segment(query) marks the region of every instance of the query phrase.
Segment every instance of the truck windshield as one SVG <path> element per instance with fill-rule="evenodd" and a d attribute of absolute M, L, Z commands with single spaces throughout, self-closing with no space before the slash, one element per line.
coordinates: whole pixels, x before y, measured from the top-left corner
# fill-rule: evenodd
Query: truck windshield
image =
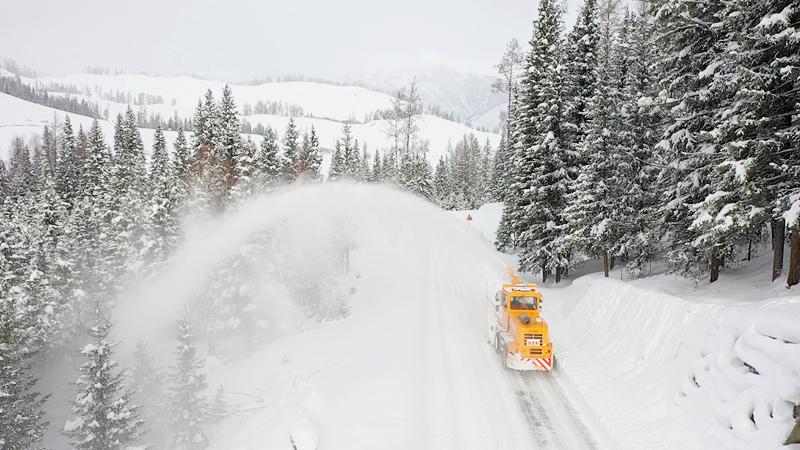
<path fill-rule="evenodd" d="M 518 310 L 533 310 L 537 309 L 537 297 L 513 297 L 511 303 L 511 309 Z"/>

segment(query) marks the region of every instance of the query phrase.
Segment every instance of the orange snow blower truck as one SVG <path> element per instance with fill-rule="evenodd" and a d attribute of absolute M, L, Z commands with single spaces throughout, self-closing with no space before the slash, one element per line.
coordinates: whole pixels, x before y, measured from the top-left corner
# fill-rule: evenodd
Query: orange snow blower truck
<path fill-rule="evenodd" d="M 494 298 L 494 311 L 490 314 L 489 341 L 493 344 L 500 357 L 501 364 L 506 368 L 523 371 L 535 370 L 540 371 L 551 371 L 555 363 L 552 343 L 549 336 L 548 325 L 541 317 L 542 295 L 536 284 L 523 282 L 510 267 L 506 272 L 510 279 L 510 283 L 504 283 Z"/>

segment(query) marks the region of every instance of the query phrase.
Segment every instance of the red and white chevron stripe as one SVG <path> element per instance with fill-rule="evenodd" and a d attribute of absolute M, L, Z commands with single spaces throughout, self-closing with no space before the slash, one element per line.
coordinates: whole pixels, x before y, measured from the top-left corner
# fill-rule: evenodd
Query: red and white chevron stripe
<path fill-rule="evenodd" d="M 535 366 L 537 370 L 541 370 L 548 371 L 552 370 L 552 358 L 525 358 L 529 361 Z"/>

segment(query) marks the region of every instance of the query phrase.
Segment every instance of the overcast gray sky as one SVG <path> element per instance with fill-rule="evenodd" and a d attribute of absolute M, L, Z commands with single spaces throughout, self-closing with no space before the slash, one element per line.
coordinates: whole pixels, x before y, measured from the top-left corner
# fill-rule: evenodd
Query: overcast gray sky
<path fill-rule="evenodd" d="M 491 73 L 508 40 L 514 36 L 524 42 L 528 40 L 537 5 L 535 0 L 127 0 L 3 0 L 0 4 L 0 58 L 11 58 L 24 65 L 53 74 L 77 72 L 91 65 L 164 74 L 193 73 L 226 80 L 242 80 L 270 74 L 297 73 L 326 76 L 348 73 L 384 72 L 430 64 L 445 64 L 455 68 L 483 73 Z M 572 21 L 581 0 L 569 0 L 568 21 Z"/>

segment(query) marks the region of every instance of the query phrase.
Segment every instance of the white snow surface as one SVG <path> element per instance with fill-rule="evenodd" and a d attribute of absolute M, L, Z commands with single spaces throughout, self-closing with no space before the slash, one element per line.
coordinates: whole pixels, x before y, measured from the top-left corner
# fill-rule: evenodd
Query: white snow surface
<path fill-rule="evenodd" d="M 349 311 L 346 318 L 321 323 L 302 316 L 278 286 L 268 290 L 261 306 L 276 314 L 268 326 L 273 340 L 254 351 L 235 353 L 207 364 L 210 390 L 221 384 L 237 411 L 212 429 L 212 448 L 241 449 L 259 448 L 290 449 L 290 438 L 312 448 L 351 449 L 482 449 L 575 448 L 597 446 L 590 432 L 594 420 L 573 406 L 571 390 L 556 374 L 522 374 L 503 370 L 486 337 L 488 299 L 499 285 L 505 266 L 491 246 L 460 217 L 454 217 L 411 195 L 382 186 L 333 184 L 295 188 L 251 203 L 222 219 L 192 233 L 169 266 L 123 304 L 132 305 L 117 311 L 117 333 L 144 336 L 156 341 L 169 332 L 175 318 L 206 276 L 206 272 L 254 232 L 279 225 L 281 242 L 264 257 L 279 263 L 281 273 L 301 273 L 311 277 L 335 267 L 340 275 L 325 290 L 345 298 Z M 349 272 L 331 250 L 340 242 L 351 246 Z M 160 312 L 157 318 L 148 315 L 153 308 Z"/>
<path fill-rule="evenodd" d="M 323 110 L 319 115 L 347 120 L 351 115 L 348 111 L 362 112 L 385 107 L 388 96 L 368 91 L 362 88 L 333 86 L 319 83 L 299 82 L 295 83 L 270 83 L 259 86 L 234 86 L 234 95 L 238 105 L 242 105 L 244 101 L 273 100 L 286 97 L 298 101 L 307 113 L 317 105 L 334 105 L 339 109 Z M 147 110 L 159 111 L 165 119 L 172 116 L 174 110 L 178 109 L 181 117 L 191 117 L 197 102 L 207 86 L 216 87 L 215 95 L 219 97 L 222 84 L 188 78 L 184 87 L 179 78 L 165 78 L 138 76 L 106 76 L 83 75 L 58 78 L 61 82 L 74 82 L 107 81 L 104 89 L 119 88 L 126 92 L 147 88 L 154 90 L 145 92 L 163 94 L 166 103 L 162 105 L 147 105 Z M 76 132 L 80 124 L 87 131 L 92 122 L 92 118 L 68 113 L 19 99 L 6 94 L 0 94 L 0 159 L 9 160 L 10 141 L 16 136 L 29 138 L 41 135 L 42 127 L 56 119 L 62 121 L 68 114 Z M 428 159 L 433 164 L 447 152 L 448 144 L 457 142 L 465 134 L 474 133 L 481 143 L 488 140 L 494 148 L 499 142 L 499 135 L 477 131 L 463 124 L 424 114 L 419 120 L 419 137 L 429 143 Z M 369 153 L 388 148 L 391 140 L 386 135 L 387 123 L 382 120 L 352 124 L 353 135 L 362 144 L 367 143 Z M 342 133 L 343 122 L 315 117 L 297 117 L 296 122 L 302 133 L 314 127 L 324 148 L 332 149 Z M 272 127 L 282 137 L 290 117 L 263 114 L 242 117 L 255 126 L 259 124 Z M 108 107 L 111 119 L 127 109 L 127 105 L 79 95 L 89 101 L 99 100 L 102 108 Z M 142 128 L 141 132 L 146 152 L 151 152 L 154 130 Z M 110 145 L 113 138 L 113 121 L 100 120 L 106 138 Z M 180 99 L 174 107 L 166 95 L 173 86 Z M 165 132 L 170 150 L 177 132 Z M 253 139 L 260 144 L 260 137 L 253 135 Z M 259 96 L 275 93 L 272 98 Z M 356 118 L 363 119 L 361 115 L 356 114 Z"/>
<path fill-rule="evenodd" d="M 792 406 L 800 403 L 800 293 L 786 289 L 782 279 L 769 283 L 770 254 L 753 260 L 749 266 L 725 271 L 718 282 L 694 287 L 692 281 L 675 275 L 659 275 L 629 282 L 604 278 L 598 273 L 582 276 L 565 287 L 555 288 L 549 283 L 544 289 L 544 315 L 551 324 L 561 379 L 572 384 L 599 422 L 594 429 L 608 434 L 608 440 L 601 443 L 625 449 L 692 448 L 717 449 L 800 449 L 800 445 L 781 446 L 793 425 Z M 467 213 L 474 219 L 469 224 L 483 239 L 493 240 L 502 212 L 502 204 L 496 202 L 472 211 L 450 213 L 465 222 Z"/>
<path fill-rule="evenodd" d="M 267 101 L 301 105 L 305 112 L 315 116 L 346 120 L 354 117 L 360 120 L 367 114 L 379 109 L 391 108 L 392 96 L 355 86 L 342 86 L 313 82 L 298 81 L 294 82 L 271 82 L 253 86 L 230 84 L 238 106 L 249 102 L 252 106 L 259 101 Z M 47 86 L 53 84 L 73 86 L 79 89 L 112 93 L 117 91 L 135 96 L 140 93 L 163 96 L 164 103 L 159 105 L 146 105 L 148 111 L 160 112 L 165 119 L 177 111 L 181 117 L 192 117 L 199 98 L 210 88 L 218 98 L 226 83 L 220 81 L 204 80 L 187 76 L 164 77 L 132 74 L 114 75 L 98 75 L 84 73 L 57 77 L 46 77 L 24 81 L 41 83 Z"/>
<path fill-rule="evenodd" d="M 622 448 L 708 448 L 715 449 L 780 448 L 793 423 L 792 406 L 800 401 L 800 297 L 753 301 L 732 301 L 689 300 L 654 290 L 645 282 L 633 284 L 592 275 L 578 280 L 568 290 L 585 292 L 564 321 L 557 321 L 555 335 L 560 342 L 559 361 L 595 410 L 602 411 L 601 420 Z"/>

